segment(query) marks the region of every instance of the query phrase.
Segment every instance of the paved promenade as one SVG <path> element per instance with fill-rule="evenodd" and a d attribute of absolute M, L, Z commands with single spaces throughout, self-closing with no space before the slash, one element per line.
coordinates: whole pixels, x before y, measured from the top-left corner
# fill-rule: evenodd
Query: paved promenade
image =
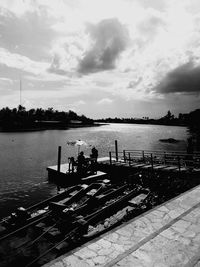
<path fill-rule="evenodd" d="M 139 267 L 166 267 L 170 266 L 177 267 L 189 267 L 191 266 L 200 267 L 200 185 L 174 199 L 163 204 L 149 211 L 94 240 L 68 253 L 45 265 L 45 267 L 81 267 L 104 266 L 109 267 L 113 266 L 118 267 L 122 266 Z"/>

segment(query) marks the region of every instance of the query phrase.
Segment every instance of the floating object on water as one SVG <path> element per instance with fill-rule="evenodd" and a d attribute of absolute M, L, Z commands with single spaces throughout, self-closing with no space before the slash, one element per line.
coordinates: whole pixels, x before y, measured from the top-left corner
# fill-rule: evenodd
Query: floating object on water
<path fill-rule="evenodd" d="M 177 143 L 181 141 L 173 138 L 169 138 L 167 139 L 159 139 L 160 142 L 173 143 Z"/>

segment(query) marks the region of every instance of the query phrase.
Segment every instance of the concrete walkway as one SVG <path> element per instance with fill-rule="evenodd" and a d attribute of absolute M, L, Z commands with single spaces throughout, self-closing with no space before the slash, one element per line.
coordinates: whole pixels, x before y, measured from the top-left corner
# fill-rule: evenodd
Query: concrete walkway
<path fill-rule="evenodd" d="M 177 267 L 187 267 L 191 266 L 200 267 L 200 185 L 191 190 L 145 213 L 96 239 L 64 255 L 45 265 L 45 267 L 80 267 L 103 266 L 109 267 L 113 266 L 148 267 L 166 267 L 170 266 Z"/>

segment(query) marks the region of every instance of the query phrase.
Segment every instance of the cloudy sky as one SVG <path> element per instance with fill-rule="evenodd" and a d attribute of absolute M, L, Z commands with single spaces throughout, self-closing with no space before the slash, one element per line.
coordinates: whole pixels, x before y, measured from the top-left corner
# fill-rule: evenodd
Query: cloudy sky
<path fill-rule="evenodd" d="M 18 106 L 20 102 L 20 78 L 22 82 L 22 105 L 28 109 L 39 107 L 45 108 L 52 107 L 56 109 L 68 111 L 70 109 L 93 118 L 110 117 L 138 117 L 147 116 L 156 118 L 166 114 L 169 109 L 176 115 L 180 112 L 185 113 L 200 107 L 200 0 L 56 0 L 0 0 L 0 108 L 7 106 L 12 108 Z"/>

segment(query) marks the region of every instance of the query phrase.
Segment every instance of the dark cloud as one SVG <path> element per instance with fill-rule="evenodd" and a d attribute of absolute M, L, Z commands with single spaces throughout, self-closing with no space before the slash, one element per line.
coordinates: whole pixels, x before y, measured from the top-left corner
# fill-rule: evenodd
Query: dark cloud
<path fill-rule="evenodd" d="M 178 67 L 172 71 L 168 73 L 164 79 L 161 82 L 155 89 L 158 92 L 163 94 L 176 93 L 200 93 L 200 66 L 194 66 L 193 62 L 189 62 L 185 64 Z"/>
<path fill-rule="evenodd" d="M 128 32 L 125 26 L 120 23 L 117 19 L 113 18 L 114 19 L 107 19 L 102 21 L 95 25 L 88 24 L 87 30 L 93 42 L 93 46 L 90 50 L 86 52 L 83 58 L 79 63 L 78 71 L 83 74 L 86 74 L 105 70 L 114 69 L 116 60 L 124 49 L 125 50 L 129 40 Z"/>

